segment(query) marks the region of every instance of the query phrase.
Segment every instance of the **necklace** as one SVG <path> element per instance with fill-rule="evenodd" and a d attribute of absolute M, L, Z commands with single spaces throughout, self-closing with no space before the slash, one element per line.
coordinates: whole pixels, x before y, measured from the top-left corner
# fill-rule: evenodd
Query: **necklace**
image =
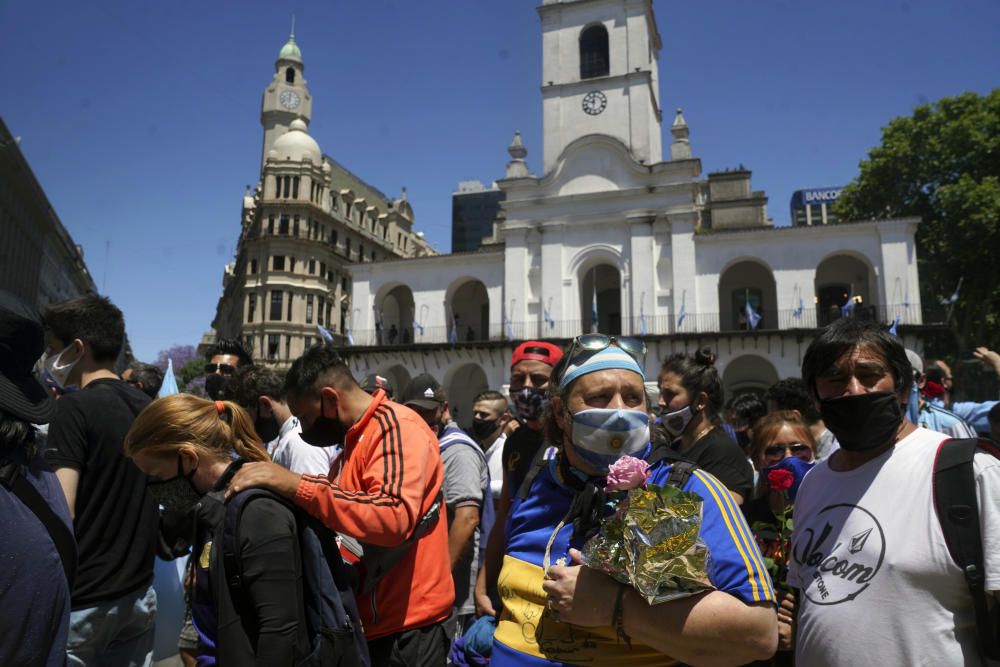
<path fill-rule="evenodd" d="M 692 445 L 693 444 L 699 441 L 709 432 L 714 429 L 714 425 L 710 424 L 700 431 L 696 433 L 692 441 Z"/>

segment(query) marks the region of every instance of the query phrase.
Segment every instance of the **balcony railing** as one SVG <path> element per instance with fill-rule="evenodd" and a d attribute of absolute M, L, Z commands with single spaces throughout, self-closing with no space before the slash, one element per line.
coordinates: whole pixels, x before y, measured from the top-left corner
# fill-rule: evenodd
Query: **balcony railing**
<path fill-rule="evenodd" d="M 816 306 L 800 309 L 764 312 L 756 330 L 749 329 L 742 314 L 721 313 L 691 313 L 637 317 L 620 321 L 613 321 L 599 329 L 603 333 L 638 336 L 735 333 L 766 333 L 792 330 L 821 328 L 842 317 L 851 317 L 891 325 L 898 316 L 900 325 L 945 324 L 947 308 L 934 304 L 920 308 L 912 304 L 899 304 L 884 306 L 856 304 L 852 311 L 843 311 L 838 307 L 821 311 Z M 457 332 L 448 327 L 411 327 L 352 331 L 355 346 L 391 346 L 421 344 L 453 344 L 527 340 L 535 338 L 550 339 L 568 339 L 590 331 L 588 321 L 572 320 L 491 323 L 488 331 L 458 327 Z"/>

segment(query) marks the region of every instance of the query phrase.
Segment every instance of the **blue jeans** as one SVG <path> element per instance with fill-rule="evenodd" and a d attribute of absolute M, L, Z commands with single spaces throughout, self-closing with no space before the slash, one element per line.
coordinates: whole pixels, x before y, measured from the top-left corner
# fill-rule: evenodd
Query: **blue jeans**
<path fill-rule="evenodd" d="M 155 591 L 149 586 L 112 601 L 102 603 L 94 607 L 71 611 L 66 663 L 71 667 L 150 667 L 152 663 L 156 601 Z"/>

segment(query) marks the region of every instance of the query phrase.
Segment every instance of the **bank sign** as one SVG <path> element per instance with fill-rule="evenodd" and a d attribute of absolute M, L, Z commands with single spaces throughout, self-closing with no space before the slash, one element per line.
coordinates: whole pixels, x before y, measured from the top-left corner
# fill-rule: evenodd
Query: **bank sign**
<path fill-rule="evenodd" d="M 802 190 L 802 200 L 805 205 L 818 204 L 830 204 L 838 198 L 841 192 L 842 188 L 826 188 L 822 189 Z"/>

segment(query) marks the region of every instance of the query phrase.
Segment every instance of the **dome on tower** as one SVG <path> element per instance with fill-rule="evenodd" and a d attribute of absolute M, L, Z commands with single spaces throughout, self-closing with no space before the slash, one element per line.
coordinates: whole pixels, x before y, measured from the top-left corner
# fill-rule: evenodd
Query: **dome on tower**
<path fill-rule="evenodd" d="M 308 134 L 306 122 L 298 118 L 292 121 L 288 130 L 274 141 L 271 152 L 276 153 L 277 159 L 282 160 L 302 161 L 309 160 L 316 164 L 320 164 L 322 160 L 321 150 L 317 142 Z"/>
<path fill-rule="evenodd" d="M 294 35 L 291 35 L 285 45 L 281 49 L 279 53 L 279 60 L 292 60 L 302 62 L 302 55 L 299 47 L 294 40 Z"/>

